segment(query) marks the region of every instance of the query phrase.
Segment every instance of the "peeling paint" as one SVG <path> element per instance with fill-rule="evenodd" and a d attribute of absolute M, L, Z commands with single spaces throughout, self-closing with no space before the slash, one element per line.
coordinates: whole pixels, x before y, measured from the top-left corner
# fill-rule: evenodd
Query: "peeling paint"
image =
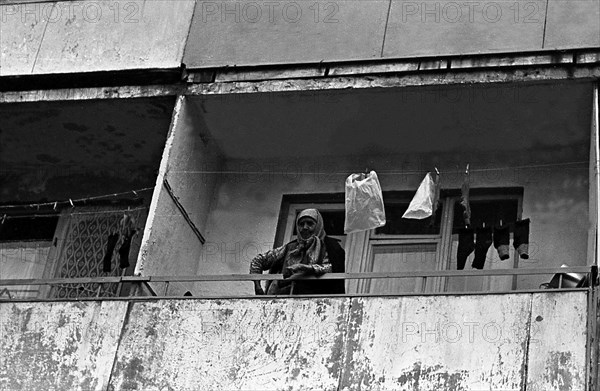
<path fill-rule="evenodd" d="M 573 376 L 579 377 L 579 374 L 570 372 L 574 369 L 572 361 L 572 357 L 570 352 L 550 352 L 550 357 L 547 358 L 546 363 L 548 370 L 546 374 L 546 379 L 553 387 L 553 389 L 564 390 L 573 390 L 573 384 L 579 382 L 574 382 Z"/>
<path fill-rule="evenodd" d="M 237 300 L 174 299 L 142 302 L 0 303 L 0 389 L 163 390 L 253 389 L 268 390 L 441 390 L 454 391 L 484 389 L 517 390 L 525 382 L 529 391 L 570 390 L 583 389 L 585 367 L 585 339 L 579 339 L 586 324 L 586 292 L 547 296 L 526 294 L 455 297 L 448 296 L 368 298 Z M 501 337 L 485 331 L 489 324 L 502 326 Z M 461 340 L 456 332 L 457 324 L 465 325 Z M 528 373 L 521 372 L 521 364 L 527 358 Z M 529 353 L 524 350 L 523 343 L 528 339 Z M 452 328 L 453 334 L 442 334 Z"/>
<path fill-rule="evenodd" d="M 105 389 L 116 350 L 116 342 L 127 303 L 91 302 L 86 304 L 80 303 L 12 303 L 0 304 L 1 331 L 0 336 L 0 350 L 4 359 L 0 368 L 0 389 L 18 390 L 65 389 Z"/>

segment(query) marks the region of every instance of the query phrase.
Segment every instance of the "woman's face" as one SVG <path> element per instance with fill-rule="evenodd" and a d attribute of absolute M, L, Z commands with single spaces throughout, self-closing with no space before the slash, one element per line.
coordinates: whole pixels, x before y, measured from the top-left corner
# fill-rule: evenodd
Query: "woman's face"
<path fill-rule="evenodd" d="M 316 222 L 312 218 L 308 217 L 302 217 L 298 222 L 298 228 L 300 236 L 303 239 L 307 239 L 311 237 L 311 236 L 315 234 Z"/>

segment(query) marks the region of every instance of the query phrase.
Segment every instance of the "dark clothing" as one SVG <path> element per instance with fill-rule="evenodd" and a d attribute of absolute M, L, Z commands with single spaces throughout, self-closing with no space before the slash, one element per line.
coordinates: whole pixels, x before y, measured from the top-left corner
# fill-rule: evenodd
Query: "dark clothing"
<path fill-rule="evenodd" d="M 115 233 L 108 236 L 107 243 L 107 249 L 105 255 L 103 259 L 103 272 L 111 273 L 112 264 L 112 259 L 113 253 L 119 238 L 119 235 Z"/>
<path fill-rule="evenodd" d="M 292 293 L 292 281 L 273 281 L 267 288 L 267 294 L 328 294 L 345 293 L 344 280 L 316 280 L 302 281 L 294 280 Z M 285 245 L 275 249 L 271 250 L 264 254 L 260 254 L 251 261 L 250 270 L 251 273 L 259 274 L 268 269 L 270 274 L 280 274 L 289 266 L 294 263 L 292 253 L 300 244 L 295 240 Z M 319 276 L 329 272 L 341 273 L 345 273 L 345 252 L 336 239 L 325 236 L 323 240 L 323 244 L 319 258 L 319 263 L 311 264 L 313 268 L 315 276 Z M 310 264 L 308 261 L 303 261 L 304 264 Z"/>
<path fill-rule="evenodd" d="M 317 280 L 315 281 L 296 281 L 293 294 L 345 294 L 345 280 Z M 336 273 L 345 273 L 345 252 L 336 239 L 325 236 L 324 241 L 325 246 L 331 265 L 331 272 Z"/>

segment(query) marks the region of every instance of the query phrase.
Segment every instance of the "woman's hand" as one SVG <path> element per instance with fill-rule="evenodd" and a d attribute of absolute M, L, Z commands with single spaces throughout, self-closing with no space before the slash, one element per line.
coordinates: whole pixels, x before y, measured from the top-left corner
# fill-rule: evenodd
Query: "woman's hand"
<path fill-rule="evenodd" d="M 298 273 L 308 274 L 309 273 L 313 273 L 314 271 L 313 267 L 311 265 L 299 264 L 301 263 L 297 264 L 296 264 L 288 266 L 284 271 L 284 278 L 287 278 L 292 275 Z"/>

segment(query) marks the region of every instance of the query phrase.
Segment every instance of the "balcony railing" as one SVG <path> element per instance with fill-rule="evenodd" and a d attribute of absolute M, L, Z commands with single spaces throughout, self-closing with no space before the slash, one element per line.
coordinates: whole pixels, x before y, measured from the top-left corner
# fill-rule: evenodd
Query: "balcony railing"
<path fill-rule="evenodd" d="M 534 269 L 472 270 L 456 270 L 397 272 L 343 273 L 329 273 L 319 277 L 297 278 L 293 280 L 306 280 L 310 279 L 329 280 L 400 279 L 417 278 L 422 280 L 421 292 L 409 292 L 384 294 L 380 293 L 328 294 L 325 296 L 381 296 L 438 295 L 500 294 L 507 293 L 543 292 L 549 289 L 590 289 L 598 285 L 598 266 L 580 266 L 578 267 Z M 132 284 L 138 286 L 144 286 L 151 297 L 169 297 L 169 284 L 174 283 L 215 282 L 243 282 L 283 280 L 283 274 L 233 274 L 227 275 L 165 276 L 135 276 L 78 278 L 42 279 L 0 279 L 0 301 L 30 301 L 81 300 L 85 299 L 96 300 L 100 297 L 102 284 L 119 284 L 119 288 L 125 284 Z M 425 292 L 427 278 L 473 277 L 524 276 L 526 275 L 553 275 L 552 280 L 536 289 L 518 289 L 499 291 L 457 291 Z M 11 287 L 18 286 L 53 286 L 76 285 L 83 286 L 93 284 L 98 288 L 96 296 L 74 297 L 61 299 L 57 298 L 33 298 L 20 299 L 11 294 Z M 220 298 L 256 298 L 256 295 L 221 295 Z M 120 296 L 113 299 L 137 297 L 142 298 L 149 295 L 139 295 L 133 294 L 128 296 Z M 308 297 L 324 295 L 296 295 L 293 297 Z M 284 297 L 275 295 L 266 295 L 261 297 Z M 197 298 L 202 296 L 193 296 Z"/>

